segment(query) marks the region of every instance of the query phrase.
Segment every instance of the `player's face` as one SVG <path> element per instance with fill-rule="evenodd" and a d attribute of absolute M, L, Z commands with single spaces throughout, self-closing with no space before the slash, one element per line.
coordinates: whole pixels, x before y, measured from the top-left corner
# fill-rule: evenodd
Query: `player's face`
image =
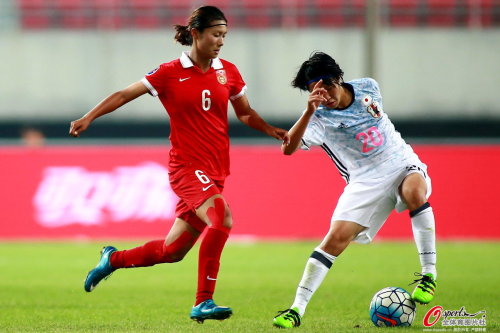
<path fill-rule="evenodd" d="M 218 24 L 226 24 L 226 21 L 222 20 L 211 21 L 211 25 L 216 25 L 205 29 L 194 38 L 196 38 L 197 46 L 199 52 L 204 55 L 208 58 L 217 58 L 221 49 L 224 44 L 224 40 L 227 33 L 227 25 L 217 25 Z"/>
<path fill-rule="evenodd" d="M 322 83 L 320 87 L 325 89 L 326 91 L 324 95 L 325 99 L 327 100 L 321 103 L 321 104 L 328 108 L 338 108 L 341 100 L 341 85 L 337 83 L 328 84 Z M 308 88 L 311 93 L 314 87 L 317 82 L 312 82 L 309 86 Z"/>

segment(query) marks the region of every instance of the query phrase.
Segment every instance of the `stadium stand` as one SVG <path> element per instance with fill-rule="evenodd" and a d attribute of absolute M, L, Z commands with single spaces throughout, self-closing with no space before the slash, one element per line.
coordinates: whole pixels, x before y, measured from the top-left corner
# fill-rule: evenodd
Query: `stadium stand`
<path fill-rule="evenodd" d="M 419 21 L 417 13 L 418 13 L 420 1 L 416 0 L 389 0 L 389 8 L 391 8 L 389 15 L 389 22 L 391 26 L 402 27 L 408 27 L 417 26 Z"/>
<path fill-rule="evenodd" d="M 59 14 L 57 18 L 53 18 L 58 20 L 60 25 L 67 28 L 75 29 L 84 28 L 88 28 L 93 25 L 91 21 L 92 17 L 88 12 L 89 9 L 86 5 L 86 1 L 82 0 L 56 0 L 56 7 L 59 8 L 58 12 Z"/>
<path fill-rule="evenodd" d="M 185 22 L 186 14 L 203 3 L 197 0 L 16 0 L 16 6 L 20 14 L 20 26 L 25 29 L 157 29 Z M 226 0 L 214 0 L 209 3 L 220 7 L 227 15 L 233 26 L 257 29 L 262 28 L 278 28 L 294 26 L 338 27 L 340 28 L 363 27 L 367 0 L 244 0 L 237 2 Z M 464 27 L 477 26 L 488 28 L 500 26 L 500 4 L 494 0 L 381 0 L 381 23 L 393 27 Z"/>
<path fill-rule="evenodd" d="M 17 2 L 20 13 L 21 21 L 21 26 L 25 28 L 32 29 L 42 29 L 49 28 L 52 22 L 50 13 L 46 12 L 51 9 L 47 7 L 46 2 L 42 0 L 21 0 Z"/>

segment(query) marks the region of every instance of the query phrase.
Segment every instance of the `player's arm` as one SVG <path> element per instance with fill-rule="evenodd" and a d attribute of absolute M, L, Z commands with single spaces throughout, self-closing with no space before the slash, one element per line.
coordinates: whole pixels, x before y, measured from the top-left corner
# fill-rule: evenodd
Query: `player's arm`
<path fill-rule="evenodd" d="M 268 135 L 284 142 L 288 144 L 288 135 L 286 130 L 272 126 L 262 119 L 258 113 L 253 109 L 250 106 L 248 99 L 246 95 L 242 95 L 242 96 L 232 101 L 232 105 L 235 111 L 236 116 L 241 122 L 250 127 L 260 131 Z"/>
<path fill-rule="evenodd" d="M 294 153 L 300 147 L 302 138 L 306 130 L 310 120 L 317 108 L 321 102 L 326 101 L 324 95 L 326 91 L 322 86 L 322 80 L 319 80 L 314 86 L 308 98 L 308 103 L 307 108 L 296 122 L 289 131 L 289 143 L 287 144 L 283 143 L 281 148 L 283 153 L 286 155 L 290 155 Z"/>
<path fill-rule="evenodd" d="M 113 111 L 125 104 L 148 92 L 147 88 L 141 81 L 137 81 L 126 88 L 112 94 L 103 100 L 81 118 L 71 122 L 69 132 L 70 135 L 74 137 L 79 137 L 82 132 L 86 130 L 95 119 Z"/>

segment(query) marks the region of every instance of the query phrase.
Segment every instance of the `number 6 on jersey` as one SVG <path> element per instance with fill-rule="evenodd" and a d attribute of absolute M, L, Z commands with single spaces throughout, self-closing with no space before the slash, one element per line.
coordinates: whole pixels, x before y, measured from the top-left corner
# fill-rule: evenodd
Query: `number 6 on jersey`
<path fill-rule="evenodd" d="M 209 96 L 211 95 L 210 90 L 205 89 L 205 90 L 202 91 L 202 107 L 204 111 L 208 111 L 210 109 L 211 105 L 211 100 Z"/>

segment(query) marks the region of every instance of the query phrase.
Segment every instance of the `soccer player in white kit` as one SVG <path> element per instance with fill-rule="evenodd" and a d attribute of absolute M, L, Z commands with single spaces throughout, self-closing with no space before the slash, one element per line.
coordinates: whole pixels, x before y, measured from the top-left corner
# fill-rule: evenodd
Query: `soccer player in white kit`
<path fill-rule="evenodd" d="M 431 184 L 426 165 L 422 163 L 412 149 L 401 137 L 383 110 L 382 99 L 377 82 L 370 78 L 362 78 L 347 82 L 343 81 L 343 72 L 334 59 L 322 52 L 316 52 L 302 64 L 292 84 L 296 88 L 310 92 L 306 109 L 289 132 L 291 142 L 282 145 L 283 154 L 292 155 L 299 147 L 307 151 L 313 146 L 319 146 L 329 155 L 347 184 L 333 213 L 330 229 L 319 246 L 315 248 L 308 260 L 293 303 L 289 309 L 279 312 L 272 322 L 275 326 L 283 328 L 299 327 L 309 301 L 324 279 L 335 260 L 352 241 L 363 243 L 371 242 L 394 208 L 399 212 L 408 209 L 422 268 L 412 297 L 416 302 L 427 304 L 433 299 L 437 278 L 436 265 L 435 226 L 433 211 L 428 201 L 431 191 Z"/>

